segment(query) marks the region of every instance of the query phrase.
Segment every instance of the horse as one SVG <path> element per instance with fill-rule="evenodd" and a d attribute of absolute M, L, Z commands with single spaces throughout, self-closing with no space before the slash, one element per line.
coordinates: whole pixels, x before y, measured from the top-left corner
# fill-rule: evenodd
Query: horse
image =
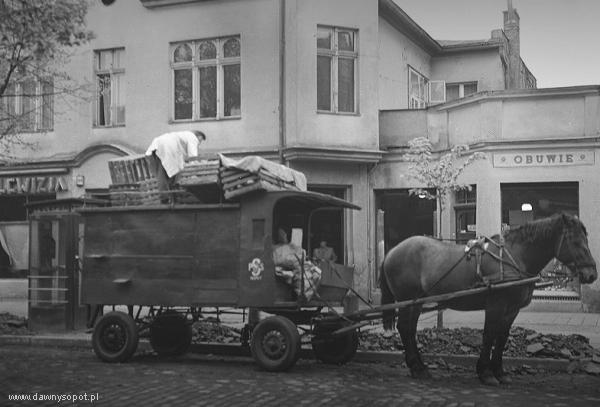
<path fill-rule="evenodd" d="M 538 275 L 551 259 L 556 258 L 579 276 L 581 283 L 588 284 L 596 280 L 597 276 L 596 264 L 588 246 L 587 232 L 582 222 L 575 216 L 567 214 L 558 214 L 550 217 L 532 221 L 498 235 L 477 241 L 466 246 L 441 241 L 430 237 L 414 236 L 403 241 L 389 251 L 383 260 L 380 281 L 383 305 L 400 301 L 450 293 L 496 282 L 524 279 Z M 438 303 L 436 309 L 448 308 L 462 311 L 485 310 L 485 317 L 482 346 L 476 366 L 476 372 L 483 384 L 495 386 L 510 383 L 511 379 L 503 370 L 502 357 L 511 326 L 520 310 L 531 302 L 535 281 L 528 283 L 445 300 Z M 392 329 L 394 317 L 397 317 L 397 329 L 404 345 L 406 362 L 413 378 L 430 378 L 431 374 L 421 358 L 417 345 L 416 336 L 417 325 L 423 304 L 383 311 L 383 321 L 385 329 Z"/>

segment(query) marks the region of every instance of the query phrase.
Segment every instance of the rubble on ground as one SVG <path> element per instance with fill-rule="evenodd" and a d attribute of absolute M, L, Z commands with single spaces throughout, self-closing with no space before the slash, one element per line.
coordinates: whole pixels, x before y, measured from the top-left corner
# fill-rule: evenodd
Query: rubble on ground
<path fill-rule="evenodd" d="M 530 329 L 512 326 L 504 354 L 507 357 L 530 357 L 560 359 L 589 359 L 595 357 L 600 359 L 600 351 L 590 346 L 588 338 L 577 334 L 566 335 L 560 334 L 543 334 Z M 441 329 L 433 328 L 426 328 L 417 332 L 418 345 L 421 352 L 435 354 L 470 355 L 477 355 L 480 351 L 482 340 L 482 330 L 470 328 Z M 404 350 L 398 332 L 376 332 L 362 331 L 360 335 L 360 349 L 370 351 L 393 351 Z"/>
<path fill-rule="evenodd" d="M 5 313 L 0 313 L 0 335 L 31 335 L 32 333 L 27 327 L 27 320 L 22 317 L 16 316 L 12 314 L 4 312 Z"/>

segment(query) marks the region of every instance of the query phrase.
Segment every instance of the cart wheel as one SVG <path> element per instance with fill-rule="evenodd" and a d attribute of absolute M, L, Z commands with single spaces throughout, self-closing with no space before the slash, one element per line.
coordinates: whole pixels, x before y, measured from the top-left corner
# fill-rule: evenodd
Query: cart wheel
<path fill-rule="evenodd" d="M 136 324 L 132 317 L 122 312 L 114 311 L 106 314 L 99 319 L 95 326 L 92 337 L 92 343 L 94 351 L 99 358 L 106 362 L 125 362 L 134 354 L 137 348 L 139 338 Z"/>
<path fill-rule="evenodd" d="M 150 343 L 153 350 L 158 354 L 162 356 L 179 356 L 186 353 L 192 341 L 192 328 L 184 316 L 174 312 L 166 312 L 156 317 L 152 322 L 150 326 Z"/>
<path fill-rule="evenodd" d="M 265 319 L 258 323 L 253 332 L 251 342 L 251 352 L 256 362 L 264 369 L 268 371 L 285 371 L 292 367 L 299 358 L 300 348 L 300 336 L 294 323 L 284 317 L 278 316 L 274 316 Z"/>
<path fill-rule="evenodd" d="M 330 336 L 331 333 L 345 325 L 341 324 L 329 324 L 325 325 L 317 324 L 314 329 L 314 335 L 311 341 L 313 350 L 317 359 L 326 364 L 344 364 L 350 361 L 356 354 L 359 342 L 358 338 L 358 334 L 356 330 L 351 331 L 339 336 L 335 337 Z"/>

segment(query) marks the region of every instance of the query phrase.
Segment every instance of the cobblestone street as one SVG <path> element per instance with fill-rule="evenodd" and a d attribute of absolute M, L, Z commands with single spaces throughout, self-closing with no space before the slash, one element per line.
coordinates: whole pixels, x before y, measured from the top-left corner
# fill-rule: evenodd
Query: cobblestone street
<path fill-rule="evenodd" d="M 15 346 L 5 346 L 0 351 L 0 362 L 3 368 L 0 372 L 0 405 L 17 406 L 60 405 L 91 405 L 89 401 L 71 402 L 72 395 L 94 395 L 100 399 L 93 405 L 116 406 L 295 406 L 301 405 L 364 406 L 583 406 L 600 405 L 600 378 L 584 375 L 553 374 L 549 373 L 515 377 L 514 385 L 495 388 L 480 386 L 472 370 L 433 370 L 435 379 L 418 382 L 409 378 L 405 368 L 388 364 L 351 363 L 345 366 L 329 366 L 310 360 L 301 360 L 290 372 L 274 374 L 258 370 L 250 359 L 190 355 L 177 359 L 159 358 L 151 354 L 136 355 L 128 364 L 108 364 L 100 362 L 91 351 Z M 64 401 L 39 401 L 40 395 L 71 395 Z M 9 395 L 37 395 L 38 401 L 11 401 Z"/>

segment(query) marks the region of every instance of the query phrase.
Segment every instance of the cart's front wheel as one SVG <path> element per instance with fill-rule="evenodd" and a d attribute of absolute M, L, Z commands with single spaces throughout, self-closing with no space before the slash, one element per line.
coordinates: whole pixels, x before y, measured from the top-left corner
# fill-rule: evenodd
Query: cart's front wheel
<path fill-rule="evenodd" d="M 251 351 L 254 358 L 260 367 L 268 371 L 285 371 L 292 367 L 298 359 L 301 345 L 299 333 L 295 324 L 285 317 L 277 316 L 273 316 L 265 319 L 258 323 L 253 332 L 251 342 Z"/>
<path fill-rule="evenodd" d="M 192 328 L 190 324 L 183 315 L 173 312 L 166 312 L 156 317 L 150 326 L 150 343 L 154 351 L 161 356 L 179 356 L 186 353 L 192 341 Z"/>
<path fill-rule="evenodd" d="M 98 321 L 95 326 L 92 337 L 92 343 L 94 351 L 99 358 L 106 362 L 125 362 L 134 354 L 137 348 L 139 338 L 136 324 L 132 317 L 125 313 L 113 311 L 102 316 Z"/>
<path fill-rule="evenodd" d="M 314 329 L 314 335 L 311 341 L 312 347 L 315 354 L 316 358 L 324 363 L 331 364 L 344 364 L 350 361 L 356 354 L 359 342 L 358 338 L 358 334 L 356 330 L 351 331 L 335 337 L 331 336 L 331 333 L 338 329 L 343 327 L 343 324 L 339 324 L 323 325 L 317 324 Z"/>

